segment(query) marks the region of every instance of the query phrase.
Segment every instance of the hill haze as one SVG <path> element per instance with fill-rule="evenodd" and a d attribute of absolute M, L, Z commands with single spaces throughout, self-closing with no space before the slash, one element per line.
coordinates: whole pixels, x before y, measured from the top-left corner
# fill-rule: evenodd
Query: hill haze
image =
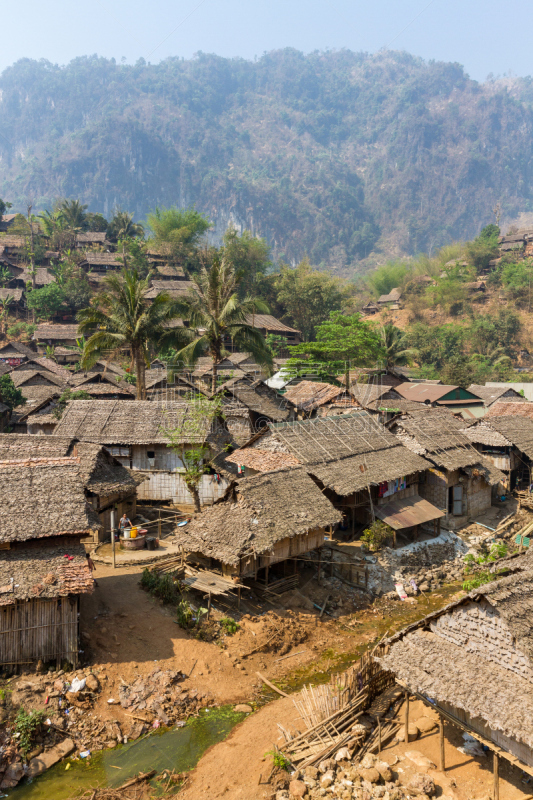
<path fill-rule="evenodd" d="M 503 221 L 533 210 L 533 88 L 531 78 L 507 79 L 480 84 L 470 79 L 459 64 L 426 62 L 405 53 L 388 51 L 373 55 L 345 51 L 305 54 L 290 49 L 268 53 L 254 62 L 200 54 L 193 60 L 169 59 L 155 66 L 140 60 L 130 67 L 97 56 L 78 58 L 62 68 L 45 61 L 21 60 L 0 75 L 0 195 L 23 211 L 29 198 L 37 210 L 60 196 L 78 197 L 93 210 L 109 214 L 115 205 L 133 211 L 140 221 L 155 205 L 194 205 L 213 219 L 212 237 L 219 238 L 230 221 L 267 238 L 275 257 L 294 263 L 307 254 L 311 261 L 348 276 L 390 256 L 432 251 L 451 240 L 473 238 L 486 223 L 494 220 L 493 208 L 500 203 Z"/>

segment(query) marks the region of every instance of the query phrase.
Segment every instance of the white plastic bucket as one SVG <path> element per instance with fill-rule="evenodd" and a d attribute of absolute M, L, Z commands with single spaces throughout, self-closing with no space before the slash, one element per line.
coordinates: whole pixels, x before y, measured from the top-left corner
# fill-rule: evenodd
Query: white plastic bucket
<path fill-rule="evenodd" d="M 126 539 L 130 539 L 131 537 L 131 529 L 129 528 L 125 528 L 123 531 L 124 538 Z"/>

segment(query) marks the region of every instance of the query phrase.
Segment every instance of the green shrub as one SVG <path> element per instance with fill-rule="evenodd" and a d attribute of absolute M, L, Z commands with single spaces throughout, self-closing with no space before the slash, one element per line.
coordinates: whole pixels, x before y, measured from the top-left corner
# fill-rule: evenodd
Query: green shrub
<path fill-rule="evenodd" d="M 235 634 L 240 628 L 237 622 L 233 619 L 228 617 L 223 617 L 220 621 L 221 626 L 225 629 L 226 634 L 231 635 Z"/>
<path fill-rule="evenodd" d="M 369 528 L 364 531 L 361 537 L 361 540 L 370 552 L 380 550 L 386 540 L 394 538 L 394 530 L 380 520 L 375 520 Z"/>
<path fill-rule="evenodd" d="M 193 613 L 191 608 L 189 604 L 185 599 L 181 599 L 177 606 L 177 622 L 180 627 L 186 630 L 192 627 L 193 621 Z"/>
<path fill-rule="evenodd" d="M 292 765 L 288 758 L 280 752 L 276 750 L 270 750 L 265 753 L 265 757 L 267 756 L 271 756 L 274 767 L 281 770 L 289 771 L 292 769 Z"/>
<path fill-rule="evenodd" d="M 43 711 L 32 710 L 29 714 L 21 707 L 15 720 L 14 731 L 17 742 L 22 752 L 25 754 L 29 752 L 36 734 L 40 728 L 46 717 L 46 713 Z"/>
<path fill-rule="evenodd" d="M 508 546 L 504 543 L 493 543 L 488 552 L 484 553 L 477 557 L 472 554 L 468 554 L 464 559 L 466 576 L 473 576 L 464 581 L 462 588 L 466 591 L 470 591 L 473 589 L 496 580 L 502 575 L 502 571 L 491 572 L 490 569 L 477 569 L 480 567 L 493 563 L 507 555 L 508 551 Z"/>

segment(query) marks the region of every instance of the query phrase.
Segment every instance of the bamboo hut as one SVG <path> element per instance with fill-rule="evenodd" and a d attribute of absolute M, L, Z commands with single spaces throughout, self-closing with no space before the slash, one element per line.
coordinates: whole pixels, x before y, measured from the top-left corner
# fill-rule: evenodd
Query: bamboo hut
<path fill-rule="evenodd" d="M 533 419 L 527 417 L 505 416 L 485 418 L 465 429 L 464 434 L 472 443 L 477 450 L 497 468 L 505 474 L 504 486 L 509 492 L 519 485 L 529 486 L 531 482 L 531 473 L 533 461 Z"/>
<path fill-rule="evenodd" d="M 94 531 L 97 542 L 110 528 L 110 516 L 112 508 L 117 508 L 120 517 L 124 512 L 133 517 L 136 512 L 136 490 L 138 484 L 146 479 L 143 474 L 135 475 L 123 466 L 103 447 L 95 443 L 78 442 L 68 437 L 15 434 L 0 435 L 0 462 L 27 463 L 49 459 L 75 459 L 85 498 L 97 515 L 100 523 Z"/>
<path fill-rule="evenodd" d="M 492 505 L 492 488 L 504 480 L 504 474 L 474 448 L 470 440 L 464 433 L 465 421 L 457 418 L 447 410 L 429 407 L 419 411 L 404 413 L 393 418 L 387 426 L 408 449 L 431 462 L 431 468 L 427 471 L 425 482 L 420 485 L 420 495 L 444 511 L 448 528 L 462 527 L 470 517 L 481 514 Z"/>
<path fill-rule="evenodd" d="M 322 546 L 327 528 L 339 522 L 340 514 L 302 468 L 291 468 L 234 481 L 229 487 L 224 498 L 191 521 L 181 535 L 182 544 L 187 551 L 209 560 L 209 569 L 217 569 L 224 575 L 234 577 L 262 578 L 268 586 L 270 569 L 275 565 L 292 559 L 294 570 L 296 566 L 295 558 Z"/>
<path fill-rule="evenodd" d="M 55 431 L 55 435 L 101 444 L 124 466 L 134 471 L 141 471 L 150 478 L 139 486 L 137 496 L 139 500 L 157 501 L 161 500 L 178 505 L 192 505 L 193 500 L 188 491 L 183 477 L 184 465 L 180 452 L 169 445 L 169 438 L 165 431 L 170 430 L 175 431 L 175 437 L 184 448 L 194 450 L 205 443 L 214 455 L 222 448 L 219 437 L 225 433 L 217 424 L 199 416 L 194 407 L 194 402 L 166 402 L 162 404 L 150 401 L 102 400 L 76 400 L 69 402 Z M 224 478 L 215 473 L 203 475 L 199 490 L 201 504 L 210 504 L 223 495 L 228 485 Z"/>
<path fill-rule="evenodd" d="M 352 535 L 376 517 L 383 519 L 392 529 L 408 536 L 419 534 L 418 526 L 426 526 L 435 533 L 440 532 L 439 521 L 444 513 L 418 495 L 418 484 L 432 464 L 425 459 L 412 452 L 375 419 L 363 410 L 351 414 L 324 417 L 280 424 L 270 424 L 255 436 L 244 446 L 226 457 L 227 461 L 252 474 L 282 467 L 302 465 L 334 505 L 343 512 L 345 526 L 351 527 Z"/>
<path fill-rule="evenodd" d="M 0 524 L 0 666 L 10 669 L 40 661 L 60 663 L 65 659 L 76 665 L 78 656 L 78 607 L 80 594 L 92 591 L 93 582 L 86 561 L 81 537 L 94 535 L 101 525 L 98 516 L 86 498 L 79 456 L 35 457 L 15 458 L 12 451 L 6 460 L 4 451 L 0 460 L 0 499 L 2 506 L 2 520 Z M 3 435 L 1 439 L 9 439 L 12 435 Z"/>
<path fill-rule="evenodd" d="M 400 684 L 439 712 L 441 717 L 467 732 L 494 752 L 497 778 L 498 758 L 503 757 L 533 776 L 533 640 L 530 621 L 533 610 L 533 570 L 530 563 L 529 569 L 475 589 L 466 596 L 403 630 L 388 640 L 386 654 L 376 657 L 382 667 L 393 673 Z"/>

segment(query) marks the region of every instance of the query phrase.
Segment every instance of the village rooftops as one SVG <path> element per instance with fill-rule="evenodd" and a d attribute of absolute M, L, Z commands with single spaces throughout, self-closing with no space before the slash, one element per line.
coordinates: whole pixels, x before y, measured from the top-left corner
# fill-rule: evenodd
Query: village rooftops
<path fill-rule="evenodd" d="M 217 394 L 224 392 L 235 398 L 248 409 L 275 422 L 282 422 L 288 419 L 292 410 L 292 406 L 285 397 L 269 387 L 261 380 L 251 380 L 247 377 L 231 379 L 217 388 Z"/>
<path fill-rule="evenodd" d="M 264 472 L 274 468 L 288 467 L 298 464 L 303 465 L 308 473 L 316 478 L 326 487 L 332 489 L 339 495 L 347 495 L 377 484 L 430 468 L 431 464 L 423 458 L 407 449 L 388 431 L 365 412 L 280 424 L 269 424 L 268 429 L 256 434 L 248 444 L 226 457 L 226 461 Z"/>
<path fill-rule="evenodd" d="M 495 417 L 504 416 L 521 417 L 533 419 L 533 402 L 509 401 L 500 400 L 491 405 L 484 419 L 491 419 Z"/>
<path fill-rule="evenodd" d="M 476 385 L 473 384 L 468 387 L 468 390 L 482 399 L 486 407 L 490 407 L 494 403 L 499 400 L 505 395 L 508 395 L 510 401 L 517 402 L 527 402 L 526 398 L 522 398 L 516 390 L 511 387 L 502 386 L 496 387 L 492 386 Z"/>
<path fill-rule="evenodd" d="M 106 238 L 106 232 L 81 232 L 76 235 L 76 242 L 78 246 L 81 246 L 89 244 L 101 244 L 99 245 L 109 244 Z"/>
<path fill-rule="evenodd" d="M 509 752 L 515 752 L 507 737 L 533 748 L 533 630 L 531 623 L 533 612 L 533 573 L 531 569 L 482 586 L 460 599 L 406 628 L 389 639 L 387 654 L 377 659 L 384 668 L 393 672 L 404 686 L 448 708 L 448 704 L 466 713 L 474 728 L 478 719 L 485 730 L 490 729 L 493 740 Z"/>
<path fill-rule="evenodd" d="M 0 347 L 0 359 L 21 356 L 25 356 L 32 359 L 36 355 L 35 351 L 31 350 L 28 346 L 20 342 L 12 341 L 4 344 Z"/>
<path fill-rule="evenodd" d="M 465 421 L 455 417 L 445 409 L 429 408 L 397 416 L 386 425 L 396 433 L 399 440 L 409 449 L 433 462 L 435 466 L 449 471 L 479 465 L 485 473 L 489 483 L 496 483 L 504 476 L 494 467 L 472 446 L 471 442 L 464 432 Z"/>
<path fill-rule="evenodd" d="M 164 407 L 153 401 L 103 400 L 75 400 L 68 403 L 56 430 L 56 435 L 109 445 L 128 445 L 169 444 L 169 439 L 164 433 L 165 428 L 182 431 L 182 442 L 195 444 L 203 442 L 211 426 L 207 420 L 198 421 L 194 408 L 194 402 L 165 402 Z"/>
<path fill-rule="evenodd" d="M 289 326 L 269 314 L 251 314 L 246 317 L 247 324 L 250 325 L 259 330 L 264 329 L 269 333 L 290 334 L 300 337 L 302 332 Z"/>
<path fill-rule="evenodd" d="M 23 289 L 19 288 L 0 288 L 0 300 L 4 301 L 8 299 L 8 298 L 12 298 L 15 303 L 20 303 L 23 297 Z"/>
<path fill-rule="evenodd" d="M 166 293 L 173 299 L 180 296 L 187 295 L 191 289 L 193 289 L 195 285 L 192 281 L 184 280 L 152 280 L 150 289 L 148 291 L 145 295 L 145 299 L 154 299 L 161 294 Z"/>
<path fill-rule="evenodd" d="M 55 540 L 41 540 L 37 542 L 25 543 L 25 547 L 18 547 L 0 551 L 0 606 L 11 605 L 17 601 L 63 597 L 73 594 L 89 593 L 93 591 L 94 582 L 88 566 L 84 547 L 77 538 L 66 537 L 59 542 Z"/>
<path fill-rule="evenodd" d="M 498 416 L 489 419 L 485 418 L 466 429 L 464 434 L 473 442 L 488 446 L 500 447 L 505 446 L 514 446 L 529 458 L 533 460 L 533 419 L 524 417 L 508 416 Z"/>
<path fill-rule="evenodd" d="M 53 463 L 72 458 L 77 460 L 79 477 L 84 488 L 92 494 L 103 496 L 107 496 L 128 491 L 134 493 L 138 483 L 137 479 L 99 444 L 84 442 L 78 442 L 70 438 L 53 435 L 41 436 L 9 433 L 11 434 L 0 434 L 0 462 L 3 464 L 7 462 L 44 462 L 48 459 Z"/>
<path fill-rule="evenodd" d="M 378 304 L 397 303 L 400 299 L 402 295 L 402 292 L 400 288 L 394 288 L 387 294 L 381 295 L 377 301 Z"/>
<path fill-rule="evenodd" d="M 270 549 L 280 540 L 306 534 L 317 529 L 324 529 L 339 522 L 342 515 L 334 507 L 304 470 L 297 468 L 273 472 L 236 481 L 230 486 L 225 500 L 218 502 L 191 521 L 180 537 L 188 552 L 197 552 L 232 566 L 238 565 L 240 559 L 252 555 L 258 555 Z"/>
<path fill-rule="evenodd" d="M 301 411 L 313 411 L 334 401 L 347 394 L 344 386 L 334 386 L 328 383 L 305 380 L 301 380 L 293 385 L 287 385 L 284 395 L 289 401 Z"/>
<path fill-rule="evenodd" d="M 481 405 L 483 400 L 472 392 L 455 385 L 446 385 L 430 383 L 423 383 L 409 382 L 401 384 L 396 387 L 396 391 L 406 399 L 416 402 L 423 403 L 434 403 L 444 405 Z"/>
<path fill-rule="evenodd" d="M 90 267 L 107 267 L 119 270 L 123 266 L 121 253 L 98 252 L 86 251 L 84 255 L 84 262 Z"/>
<path fill-rule="evenodd" d="M 77 324 L 64 324 L 40 323 L 37 327 L 33 338 L 38 341 L 41 340 L 53 340 L 58 341 L 71 340 L 75 340 L 79 337 Z"/>

